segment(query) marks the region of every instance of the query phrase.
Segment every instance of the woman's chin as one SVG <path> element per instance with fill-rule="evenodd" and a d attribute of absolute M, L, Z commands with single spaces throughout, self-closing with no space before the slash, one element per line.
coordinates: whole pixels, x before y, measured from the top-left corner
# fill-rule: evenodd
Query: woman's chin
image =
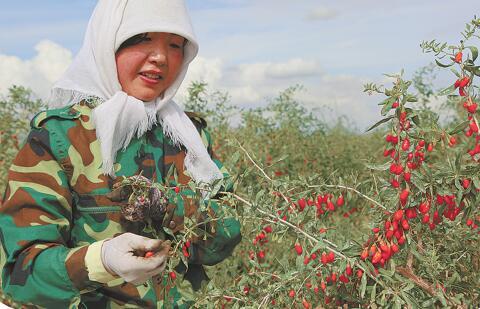
<path fill-rule="evenodd" d="M 146 103 L 154 101 L 158 96 L 159 95 L 147 94 L 134 94 L 130 96 L 132 96 Z"/>

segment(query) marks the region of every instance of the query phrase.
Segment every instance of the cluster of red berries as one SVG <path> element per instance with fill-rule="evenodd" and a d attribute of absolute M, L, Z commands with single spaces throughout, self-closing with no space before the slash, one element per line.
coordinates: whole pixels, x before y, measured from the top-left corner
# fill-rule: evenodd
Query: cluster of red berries
<path fill-rule="evenodd" d="M 328 211 L 333 212 L 336 208 L 341 207 L 345 204 L 345 200 L 342 194 L 335 200 L 333 195 L 329 193 L 323 194 L 325 195 L 319 194 L 315 200 L 311 198 L 307 200 L 304 198 L 300 198 L 297 203 L 292 205 L 292 206 L 297 208 L 301 213 L 307 206 L 315 206 L 317 215 L 319 217 L 324 214 Z"/>
<path fill-rule="evenodd" d="M 469 84 L 470 80 L 467 76 L 464 77 L 460 79 L 457 79 L 455 83 L 454 84 L 455 89 L 459 88 L 459 92 L 460 96 L 467 96 L 467 95 L 464 88 Z M 455 56 L 453 59 L 455 63 L 461 64 L 463 59 L 463 54 L 460 50 Z"/>
<path fill-rule="evenodd" d="M 471 157 L 475 160 L 475 156 L 480 153 L 480 143 L 479 145 L 480 138 L 478 134 L 479 132 L 479 125 L 476 120 L 474 116 L 477 112 L 478 104 L 474 102 L 465 90 L 465 88 L 471 84 L 471 80 L 469 76 L 464 76 L 464 77 L 457 79 L 454 84 L 454 88 L 457 89 L 458 87 L 460 96 L 468 98 L 462 104 L 464 108 L 468 114 L 469 125 L 467 130 L 465 132 L 466 137 L 475 137 L 475 144 L 474 148 L 468 151 Z M 462 63 L 462 52 L 458 52 L 455 56 L 454 61 L 460 64 Z"/>
<path fill-rule="evenodd" d="M 266 225 L 261 232 L 256 235 L 252 242 L 254 246 L 255 245 L 259 244 L 258 245 L 262 246 L 268 243 L 267 233 L 272 233 L 273 229 L 270 225 Z M 259 250 L 256 255 L 259 260 L 263 260 L 265 258 L 266 254 L 265 250 Z M 255 257 L 254 251 L 250 251 L 249 253 L 249 257 L 252 261 Z"/>
<path fill-rule="evenodd" d="M 463 103 L 463 106 L 469 114 L 475 114 L 477 110 L 478 106 L 477 104 L 472 101 L 468 100 Z"/>
<path fill-rule="evenodd" d="M 185 257 L 189 257 L 190 255 L 188 249 L 190 248 L 191 244 L 192 243 L 188 240 L 183 244 L 182 248 L 182 252 L 184 256 Z"/>
<path fill-rule="evenodd" d="M 312 306 L 306 299 L 302 299 L 302 305 L 304 309 L 308 309 L 312 308 Z M 294 297 L 295 299 L 296 294 L 295 289 L 294 291 L 293 289 L 288 292 L 288 296 L 293 299 Z M 272 305 L 275 305 L 275 303 L 272 299 Z"/>
<path fill-rule="evenodd" d="M 345 204 L 345 199 L 342 194 L 335 199 L 333 194 L 327 193 L 325 194 L 319 194 L 315 199 L 311 198 L 307 199 L 301 197 L 296 203 L 292 203 L 288 210 L 291 214 L 296 208 L 298 212 L 303 212 L 307 206 L 316 206 L 316 215 L 318 217 L 326 213 L 326 211 L 333 212 L 336 208 L 341 207 Z M 256 235 L 252 241 L 254 246 L 262 246 L 268 243 L 268 239 L 267 234 L 272 233 L 273 229 L 270 225 L 267 225 Z M 251 260 L 255 259 L 255 255 L 260 261 L 266 257 L 266 250 L 260 249 L 255 253 L 252 249 L 249 253 L 249 257 Z M 298 255 L 302 255 L 303 251 L 302 247 L 298 244 L 296 244 L 295 249 Z M 310 261 L 310 257 L 306 257 L 304 262 L 306 265 Z M 282 215 L 282 211 L 278 209 L 277 213 L 280 217 Z M 277 192 L 272 193 L 280 198 L 281 194 Z M 283 215 L 281 220 L 287 220 L 287 215 Z M 346 213 L 349 215 L 355 211 L 355 210 Z M 311 256 L 316 258 L 316 253 Z"/>
<path fill-rule="evenodd" d="M 475 217 L 477 218 L 471 219 L 473 218 L 468 218 L 466 221 L 466 225 L 470 227 L 473 230 L 475 230 L 479 228 L 480 220 L 480 216 Z M 480 235 L 480 230 L 478 232 Z"/>
<path fill-rule="evenodd" d="M 437 205 L 441 205 L 445 204 L 446 206 L 443 212 L 443 216 L 448 219 L 452 221 L 454 221 L 463 208 L 464 204 L 463 202 L 460 203 L 460 207 L 457 207 L 456 203 L 456 199 L 455 195 L 451 194 L 453 195 L 437 195 Z M 470 185 L 470 180 L 466 179 L 465 178 L 463 182 L 463 186 L 466 190 Z M 435 219 L 435 213 L 434 211 L 434 215 L 433 219 Z"/>
<path fill-rule="evenodd" d="M 455 89 L 459 88 L 459 95 L 464 97 L 468 95 L 467 94 L 465 91 L 465 87 L 469 85 L 470 81 L 470 78 L 467 76 L 464 77 L 460 79 L 457 79 L 455 83 L 454 84 Z"/>
<path fill-rule="evenodd" d="M 411 171 L 416 169 L 423 164 L 425 157 L 425 153 L 433 151 L 434 147 L 433 143 L 427 143 L 422 139 L 415 145 L 410 140 L 408 136 L 404 136 L 401 132 L 408 132 L 411 128 L 411 124 L 408 119 L 407 111 L 396 101 L 391 107 L 401 109 L 396 111 L 398 118 L 398 132 L 387 135 L 385 140 L 391 146 L 387 146 L 384 152 L 384 156 L 392 159 L 389 170 L 393 177 L 391 178 L 390 183 L 393 188 L 398 190 L 398 198 L 399 202 L 398 209 L 387 218 L 382 229 L 378 227 L 373 228 L 374 236 L 366 244 L 360 256 L 363 261 L 369 259 L 376 269 L 385 265 L 391 257 L 399 251 L 399 247 L 405 243 L 406 239 L 405 232 L 410 229 L 409 220 L 417 217 L 417 210 L 413 207 L 407 208 L 409 196 L 410 196 L 409 184 L 412 176 Z"/>
<path fill-rule="evenodd" d="M 384 156 L 386 157 L 390 156 L 393 160 L 390 166 L 389 171 L 395 178 L 391 180 L 391 183 L 394 188 L 400 188 L 399 179 L 403 174 L 403 178 L 406 182 L 410 182 L 411 176 L 411 170 L 414 170 L 421 166 L 425 159 L 425 150 L 429 152 L 433 151 L 434 147 L 433 143 L 426 144 L 425 140 L 420 140 L 413 150 L 411 150 L 411 144 L 408 137 L 404 138 L 401 144 L 401 150 L 407 153 L 406 157 L 407 161 L 405 167 L 400 161 L 400 156 L 395 146 L 398 144 L 398 136 L 387 134 L 386 141 L 392 144 L 392 148 L 387 147 L 384 151 Z"/>
<path fill-rule="evenodd" d="M 329 193 L 315 195 L 313 198 L 301 198 L 292 203 L 290 198 L 286 199 L 291 203 L 288 212 L 291 213 L 295 211 L 299 212 L 303 212 L 310 207 L 315 207 L 316 217 L 332 212 L 345 205 L 345 199 L 343 195 L 335 196 Z M 306 254 L 301 244 L 297 243 L 294 246 L 294 252 L 299 256 L 304 255 L 304 265 L 313 264 L 316 260 L 318 264 L 325 266 L 335 263 L 335 253 L 330 251 L 326 252 L 317 251 L 311 254 Z M 328 284 L 336 284 L 341 282 L 345 284 L 351 281 L 349 277 L 353 275 L 353 268 L 348 264 L 343 274 L 338 275 L 333 271 L 324 279 L 320 279 L 318 285 L 314 287 L 309 281 L 304 285 L 309 289 L 313 288 L 313 292 L 317 293 L 321 290 L 325 292 Z M 266 225 L 252 240 L 253 245 L 259 246 L 259 250 L 255 254 L 254 250 L 249 252 L 249 258 L 253 260 L 256 258 L 260 261 L 266 257 L 266 251 L 260 248 L 268 242 L 268 234 L 272 233 L 273 229 L 270 225 Z M 302 304 L 304 308 L 312 308 L 311 304 L 306 300 L 302 298 Z M 297 297 L 295 290 L 290 290 L 287 295 L 291 298 Z M 283 220 L 287 220 L 287 215 L 283 214 L 281 210 L 278 210 L 277 213 Z M 247 294 L 250 292 L 250 287 L 244 286 L 244 293 Z M 364 271 L 358 270 L 356 276 L 362 277 Z M 347 216 L 356 211 L 356 208 L 346 213 Z M 282 197 L 279 192 L 272 192 L 275 196 Z M 320 229 L 320 234 L 327 231 L 324 229 Z M 323 273 L 319 272 L 316 277 L 321 277 Z M 329 301 L 326 295 L 326 301 Z M 274 299 L 271 303 L 274 304 Z"/>
<path fill-rule="evenodd" d="M 374 265 L 383 267 L 390 258 L 399 251 L 399 246 L 403 245 L 406 240 L 404 232 L 410 229 L 408 221 L 409 218 L 413 217 L 413 213 L 409 208 L 407 212 L 400 208 L 391 216 L 391 220 L 386 220 L 384 226 L 383 233 L 379 233 L 383 230 L 377 227 L 373 229 L 375 235 L 372 241 L 368 242 L 366 247 L 363 250 L 360 257 L 363 261 L 369 258 Z"/>
<path fill-rule="evenodd" d="M 348 263 L 344 271 L 344 272 L 339 275 L 334 271 L 324 278 L 326 279 L 320 278 L 320 284 L 314 287 L 310 281 L 305 284 L 306 289 L 311 289 L 313 287 L 314 294 L 318 294 L 321 289 L 326 294 L 327 285 L 335 285 L 341 283 L 346 284 L 350 282 L 350 277 L 352 277 L 354 273 L 353 268 Z M 327 252 L 321 252 L 317 251 L 309 255 L 307 253 L 304 257 L 304 264 L 306 265 L 313 262 L 317 260 L 324 266 L 335 263 L 335 253 L 331 251 Z M 296 243 L 294 247 L 296 254 L 300 256 L 304 254 L 304 250 L 300 244 Z M 363 272 L 360 268 L 356 272 L 358 278 L 361 278 L 363 276 Z M 292 289 L 289 293 L 289 297 L 293 298 L 296 295 Z M 315 275 L 318 277 L 322 277 L 322 272 L 319 272 Z"/>
<path fill-rule="evenodd" d="M 477 103 L 472 103 L 469 105 L 467 105 L 467 102 L 471 102 L 470 97 L 464 104 L 464 106 L 468 106 L 465 108 L 470 108 L 471 112 L 472 113 L 468 115 L 468 119 L 470 122 L 468 128 L 465 132 L 465 136 L 468 137 L 475 137 L 475 144 L 472 149 L 469 150 L 468 153 L 472 158 L 474 160 L 478 159 L 477 153 L 478 155 L 480 152 L 480 138 L 478 125 L 475 118 L 473 115 L 476 111 L 477 107 Z"/>
<path fill-rule="evenodd" d="M 345 199 L 343 195 L 339 195 L 337 199 L 330 193 L 325 193 L 324 195 L 320 194 L 315 197 L 311 198 L 302 198 L 298 199 L 296 203 L 291 202 L 291 198 L 287 197 L 287 201 L 292 203 L 288 209 L 288 213 L 292 213 L 296 210 L 299 212 L 303 212 L 309 206 L 316 206 L 316 216 L 319 217 L 327 213 L 331 213 L 337 209 L 345 204 Z M 288 217 L 282 210 L 278 210 L 277 213 L 284 221 L 288 219 Z M 358 209 L 353 208 L 344 214 L 344 217 L 348 217 Z M 283 197 L 280 192 L 273 191 L 272 194 L 280 198 L 284 198 Z M 276 218 L 275 221 L 279 221 Z M 257 243 L 259 240 L 257 238 Z"/>
<path fill-rule="evenodd" d="M 412 146 L 408 136 L 402 139 L 400 133 L 396 134 L 388 134 L 385 141 L 394 147 L 388 148 L 383 152 L 385 157 L 390 156 L 393 161 L 390 166 L 389 170 L 393 177 L 390 182 L 393 188 L 398 189 L 399 193 L 399 207 L 385 222 L 383 231 L 377 227 L 373 229 L 374 235 L 373 239 L 368 242 L 362 252 L 360 258 L 363 260 L 370 259 L 373 265 L 383 267 L 392 256 L 399 251 L 399 246 L 403 245 L 406 241 L 405 234 L 410 228 L 409 220 L 416 218 L 418 216 L 417 211 L 422 215 L 422 222 L 429 225 L 432 230 L 441 222 L 442 219 L 437 209 L 433 213 L 432 218 L 430 218 L 430 201 L 420 203 L 417 207 L 411 207 L 407 208 L 408 200 L 410 193 L 408 184 L 411 180 L 411 175 L 410 171 L 419 167 L 425 161 L 425 153 L 433 151 L 434 148 L 433 143 L 426 144 L 425 140 L 420 140 L 416 146 L 412 150 Z M 461 211 L 462 207 L 457 207 L 455 203 L 455 195 L 437 195 L 437 205 L 447 204 L 443 212 L 443 216 L 453 221 Z M 406 111 L 399 112 L 399 131 L 405 131 L 412 126 L 406 125 L 407 117 Z M 402 151 L 406 153 L 406 166 L 402 165 L 400 153 Z M 470 181 L 466 178 L 462 184 L 466 190 L 470 185 Z M 456 144 L 456 139 L 452 136 L 449 141 L 449 145 L 452 146 Z M 399 104 L 394 104 L 394 107 L 398 108 Z M 405 186 L 400 183 L 403 179 Z"/>

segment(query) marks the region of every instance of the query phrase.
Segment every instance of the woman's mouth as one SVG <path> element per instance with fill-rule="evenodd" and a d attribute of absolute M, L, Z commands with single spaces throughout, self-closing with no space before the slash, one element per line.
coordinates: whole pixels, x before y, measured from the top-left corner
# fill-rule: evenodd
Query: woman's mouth
<path fill-rule="evenodd" d="M 155 80 L 159 80 L 163 79 L 162 75 L 158 73 L 148 73 L 142 72 L 139 74 L 149 79 Z"/>
<path fill-rule="evenodd" d="M 146 83 L 152 85 L 159 83 L 162 79 L 163 81 L 163 76 L 159 73 L 152 73 L 142 72 L 140 73 L 139 74 L 141 79 Z"/>

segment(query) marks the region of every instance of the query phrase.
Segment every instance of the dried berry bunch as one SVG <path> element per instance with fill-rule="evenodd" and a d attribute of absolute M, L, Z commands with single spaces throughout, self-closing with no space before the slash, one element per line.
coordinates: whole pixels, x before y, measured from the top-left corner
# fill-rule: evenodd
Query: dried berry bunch
<path fill-rule="evenodd" d="M 145 221 L 149 219 L 153 219 L 158 220 L 162 219 L 168 204 L 168 199 L 165 192 L 161 190 L 145 177 L 141 175 L 136 175 L 126 178 L 125 180 L 114 185 L 112 192 L 106 196 L 113 201 L 122 202 L 121 211 L 122 215 L 126 220 L 134 222 L 141 221 Z"/>

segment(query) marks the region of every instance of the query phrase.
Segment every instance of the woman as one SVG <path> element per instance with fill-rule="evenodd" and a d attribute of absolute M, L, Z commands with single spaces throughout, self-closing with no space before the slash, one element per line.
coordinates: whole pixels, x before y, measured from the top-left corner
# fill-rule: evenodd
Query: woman
<path fill-rule="evenodd" d="M 198 47 L 183 0 L 100 0 L 90 20 L 82 48 L 67 71 L 53 87 L 50 105 L 57 108 L 40 113 L 31 122 L 32 130 L 10 169 L 5 201 L 0 210 L 0 226 L 2 277 L 2 291 L 18 302 L 50 308 L 77 307 L 107 308 L 126 305 L 141 307 L 186 307 L 181 299 L 179 286 L 186 287 L 182 279 L 173 284 L 162 274 L 168 259 L 169 242 L 156 239 L 147 229 L 144 221 L 129 222 L 118 210 L 120 203 L 111 196 L 113 187 L 124 179 L 138 175 L 157 182 L 172 183 L 172 179 L 165 179 L 171 166 L 178 171 L 177 185 L 185 184 L 192 180 L 201 185 L 210 184 L 226 175 L 218 161 L 211 158 L 211 140 L 205 129 L 205 122 L 194 115 L 187 116 L 172 100 L 186 73 L 189 64 L 196 56 Z M 239 223 L 232 218 L 205 223 L 209 238 L 192 239 L 192 244 L 188 249 L 188 270 L 182 263 L 175 269 L 196 288 L 206 277 L 201 264 L 213 265 L 226 258 L 240 240 Z M 181 233 L 185 215 L 201 223 L 216 216 L 220 209 L 214 202 L 208 212 L 199 213 L 193 199 L 178 199 L 175 204 L 168 204 L 158 217 L 150 218 L 161 238 L 170 237 L 164 232 Z M 148 258 L 142 256 L 148 250 L 155 254 Z"/>

